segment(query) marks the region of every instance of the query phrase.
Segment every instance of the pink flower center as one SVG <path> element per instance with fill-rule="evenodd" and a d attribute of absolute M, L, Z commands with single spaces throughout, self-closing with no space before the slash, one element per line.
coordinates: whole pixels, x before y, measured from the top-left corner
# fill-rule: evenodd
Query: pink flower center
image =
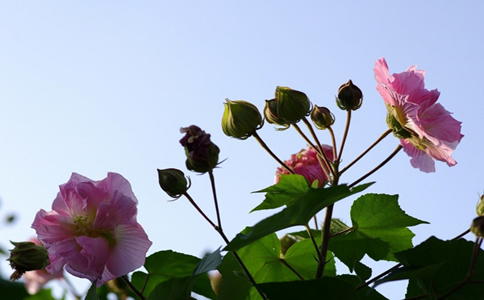
<path fill-rule="evenodd" d="M 85 216 L 79 215 L 80 216 L 76 216 L 72 219 L 75 225 L 75 232 L 76 236 L 89 236 L 92 231 L 93 218 L 89 216 Z"/>

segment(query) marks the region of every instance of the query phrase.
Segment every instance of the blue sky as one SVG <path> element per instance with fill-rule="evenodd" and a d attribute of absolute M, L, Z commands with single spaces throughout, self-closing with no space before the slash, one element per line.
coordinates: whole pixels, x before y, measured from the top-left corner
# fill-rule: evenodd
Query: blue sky
<path fill-rule="evenodd" d="M 465 136 L 453 155 L 459 164 L 451 168 L 437 162 L 437 173 L 425 174 L 410 166 L 409 157 L 402 152 L 379 172 L 367 180 L 377 182 L 369 192 L 400 194 L 400 204 L 408 214 L 431 223 L 414 228 L 416 244 L 433 234 L 441 238 L 451 238 L 467 229 L 474 216 L 478 195 L 484 192 L 482 151 L 483 143 L 481 117 L 484 105 L 480 98 L 484 64 L 483 2 L 471 1 L 465 3 L 432 1 L 335 1 L 331 3 L 279 1 L 139 1 L 76 1 L 8 1 L 0 5 L 0 215 L 16 212 L 19 218 L 15 225 L 1 228 L 0 246 L 9 248 L 8 240 L 26 240 L 35 234 L 30 225 L 39 208 L 49 210 L 59 188 L 74 171 L 95 180 L 104 178 L 107 172 L 118 172 L 129 180 L 140 202 L 138 219 L 154 243 L 150 252 L 170 249 L 199 256 L 224 242 L 183 198 L 173 203 L 158 187 L 156 169 L 174 167 L 184 171 L 184 152 L 179 143 L 179 127 L 196 124 L 212 135 L 212 139 L 221 149 L 221 159 L 228 158 L 215 173 L 224 227 L 229 237 L 268 215 L 264 212 L 247 213 L 264 199 L 262 195 L 250 193 L 272 184 L 277 164 L 252 139 L 241 141 L 225 137 L 220 126 L 224 99 L 251 101 L 262 110 L 265 99 L 272 99 L 276 85 L 288 86 L 305 92 L 315 104 L 327 106 L 336 116 L 335 132 L 339 138 L 343 131 L 345 114 L 334 106 L 334 97 L 340 85 L 351 79 L 364 93 L 363 107 L 354 114 L 344 158 L 348 163 L 386 130 L 385 107 L 377 91 L 372 69 L 376 60 L 384 55 L 392 72 L 401 72 L 413 64 L 426 71 L 426 88 L 440 90 L 440 103 L 463 123 L 462 131 Z M 267 123 L 259 133 L 283 160 L 306 146 L 294 131 L 277 132 Z M 352 182 L 377 164 L 395 148 L 397 140 L 390 136 L 342 178 L 342 182 Z M 192 179 L 191 195 L 209 215 L 214 216 L 208 177 L 187 173 Z M 350 198 L 336 205 L 335 216 L 349 222 Z M 390 296 L 396 285 L 386 284 L 380 290 Z M 320 141 L 330 143 L 327 132 L 319 132 Z M 341 265 L 338 271 L 347 272 Z"/>

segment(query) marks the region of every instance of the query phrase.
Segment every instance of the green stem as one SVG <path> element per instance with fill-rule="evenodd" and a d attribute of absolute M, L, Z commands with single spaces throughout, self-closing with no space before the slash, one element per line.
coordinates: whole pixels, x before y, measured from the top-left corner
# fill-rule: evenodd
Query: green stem
<path fill-rule="evenodd" d="M 394 151 L 381 163 L 376 167 L 370 171 L 348 186 L 350 188 L 354 186 L 374 173 L 382 167 L 392 159 L 402 148 L 401 144 L 400 146 L 399 144 Z"/>
<path fill-rule="evenodd" d="M 270 149 L 260 137 L 257 133 L 258 132 L 254 132 L 253 136 L 266 151 L 283 167 L 289 172 L 292 174 L 294 174 L 293 170 L 289 168 L 286 164 L 277 157 Z"/>
<path fill-rule="evenodd" d="M 323 258 L 313 235 L 310 228 L 308 224 L 305 225 L 305 226 L 309 236 L 312 242 L 317 254 L 319 260 L 321 261 Z"/>
<path fill-rule="evenodd" d="M 341 159 L 348 134 L 351 121 L 351 110 L 348 110 L 347 113 L 347 118 L 344 132 L 341 144 L 341 147 L 338 155 L 335 159 L 335 161 L 339 164 L 341 161 Z"/>
<path fill-rule="evenodd" d="M 387 136 L 393 131 L 390 129 L 389 129 L 384 133 L 369 147 L 361 154 L 354 160 L 351 163 L 341 170 L 340 174 L 342 174 L 357 162 L 363 157 L 373 148 Z"/>
<path fill-rule="evenodd" d="M 211 170 L 207 173 L 209 173 L 210 180 L 212 188 L 212 190 L 214 201 L 216 211 L 216 215 L 219 229 L 222 231 L 222 227 L 220 214 L 217 197 L 215 185 L 215 181 L 213 173 L 213 170 Z"/>
<path fill-rule="evenodd" d="M 121 277 L 130 288 L 136 295 L 140 300 L 145 300 L 145 298 L 141 292 L 137 290 L 134 286 L 130 281 L 126 275 L 122 276 Z"/>
<path fill-rule="evenodd" d="M 331 127 L 329 127 L 327 128 L 330 134 L 332 142 L 333 150 L 333 157 L 336 161 L 337 152 L 337 148 L 335 136 L 334 132 Z"/>
<path fill-rule="evenodd" d="M 336 173 L 333 167 L 332 163 L 328 158 L 322 148 L 321 144 L 318 139 L 316 134 L 311 124 L 307 119 L 308 118 L 302 118 L 303 122 L 305 123 L 309 130 L 315 142 L 317 143 L 319 151 L 324 160 L 325 164 L 328 166 L 329 170 L 333 176 L 334 177 L 335 177 Z M 330 178 L 329 176 L 328 179 Z"/>
<path fill-rule="evenodd" d="M 306 135 L 305 135 L 297 124 L 291 124 L 293 128 L 297 129 L 296 130 L 303 138 L 316 152 L 320 154 L 321 155 L 317 156 L 318 159 L 322 169 L 325 174 L 326 178 L 330 179 L 329 173 L 331 169 L 331 167 L 328 163 L 327 159 L 325 160 L 323 155 L 325 155 L 323 151 L 321 146 L 317 146 L 312 143 Z M 323 157 L 323 161 L 321 161 L 320 157 Z"/>
<path fill-rule="evenodd" d="M 333 203 L 326 208 L 326 213 L 322 230 L 323 230 L 322 237 L 321 249 L 320 254 L 320 260 L 318 264 L 316 275 L 316 279 L 318 279 L 322 277 L 326 263 L 327 253 L 331 236 L 331 232 L 330 232 L 332 216 L 334 205 Z"/>

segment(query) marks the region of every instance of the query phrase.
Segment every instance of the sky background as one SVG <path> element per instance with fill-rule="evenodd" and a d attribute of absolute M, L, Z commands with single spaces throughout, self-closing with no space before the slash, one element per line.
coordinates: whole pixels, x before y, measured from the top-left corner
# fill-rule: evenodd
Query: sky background
<path fill-rule="evenodd" d="M 343 161 L 349 163 L 387 129 L 385 104 L 375 88 L 373 69 L 376 60 L 385 56 L 392 74 L 415 64 L 426 72 L 426 88 L 441 91 L 439 102 L 462 123 L 463 138 L 453 155 L 459 164 L 451 168 L 438 161 L 436 173 L 427 174 L 411 167 L 408 156 L 403 151 L 380 171 L 365 181 L 377 181 L 367 192 L 400 194 L 400 205 L 409 215 L 432 223 L 413 228 L 415 245 L 434 235 L 447 240 L 466 230 L 474 217 L 478 196 L 484 192 L 483 169 L 482 98 L 484 38 L 483 21 L 484 1 L 331 1 L 230 1 L 3 1 L 0 7 L 0 218 L 14 212 L 19 217 L 13 225 L 0 227 L 0 248 L 10 248 L 8 240 L 27 240 L 36 234 L 30 226 L 38 209 L 49 210 L 60 185 L 68 181 L 73 171 L 95 180 L 101 180 L 110 172 L 118 172 L 129 180 L 139 201 L 138 220 L 154 243 L 149 253 L 169 249 L 198 256 L 218 248 L 224 242 L 184 198 L 174 202 L 158 187 L 156 168 L 179 168 L 192 178 L 192 186 L 189 192 L 209 216 L 215 217 L 208 177 L 186 171 L 184 149 L 179 145 L 180 127 L 196 124 L 212 135 L 212 141 L 221 148 L 220 159 L 228 159 L 214 171 L 224 228 L 228 237 L 268 216 L 271 212 L 248 213 L 264 199 L 263 194 L 250 194 L 272 184 L 277 165 L 253 139 L 242 141 L 226 137 L 220 127 L 224 99 L 251 101 L 262 110 L 266 99 L 272 99 L 276 86 L 287 86 L 305 92 L 314 104 L 330 108 L 337 118 L 334 128 L 339 144 L 345 123 L 345 113 L 335 106 L 334 97 L 340 85 L 351 79 L 364 93 L 363 106 L 354 113 Z M 277 133 L 272 125 L 266 124 L 258 133 L 281 159 L 305 147 L 305 143 L 294 130 Z M 373 151 L 343 176 L 342 182 L 352 182 L 379 163 L 392 152 L 399 141 L 390 135 Z M 405 284 L 394 283 L 380 286 L 380 291 L 392 299 L 403 296 Z M 335 216 L 350 223 L 349 210 L 354 196 L 335 205 Z M 367 261 L 374 268 L 374 275 L 394 265 Z M 318 136 L 323 143 L 330 143 L 328 132 L 320 131 Z M 2 257 L 0 264 L 4 276 L 11 271 Z M 90 285 L 86 280 L 77 280 L 81 292 Z M 339 265 L 338 272 L 347 273 L 346 267 Z"/>

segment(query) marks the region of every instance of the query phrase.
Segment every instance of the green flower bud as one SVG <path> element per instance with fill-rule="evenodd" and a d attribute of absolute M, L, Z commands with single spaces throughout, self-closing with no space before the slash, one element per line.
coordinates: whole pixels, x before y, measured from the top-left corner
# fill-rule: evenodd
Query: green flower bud
<path fill-rule="evenodd" d="M 277 102 L 277 114 L 278 118 L 284 119 L 287 123 L 291 124 L 299 122 L 303 118 L 309 114 L 311 109 L 311 104 L 308 98 L 305 93 L 292 89 L 288 87 L 283 87 L 277 86 L 275 94 L 275 99 Z"/>
<path fill-rule="evenodd" d="M 394 136 L 400 139 L 407 139 L 411 137 L 412 137 L 412 133 L 404 128 L 398 121 L 394 116 L 393 114 L 389 113 L 388 112 L 386 120 L 388 125 L 390 129 L 392 129 Z"/>
<path fill-rule="evenodd" d="M 264 116 L 268 123 L 273 124 L 280 126 L 281 126 L 285 127 L 279 130 L 284 130 L 288 128 L 289 128 L 289 123 L 283 119 L 278 117 L 277 111 L 278 105 L 276 99 L 272 99 L 270 100 L 266 100 L 265 99 L 266 103 L 264 110 Z"/>
<path fill-rule="evenodd" d="M 484 237 L 484 216 L 479 216 L 473 220 L 470 230 L 472 232 L 478 237 Z"/>
<path fill-rule="evenodd" d="M 10 280 L 14 281 L 19 279 L 26 271 L 39 270 L 44 269 L 48 264 L 48 252 L 43 246 L 39 246 L 32 242 L 10 242 L 15 246 L 14 249 L 10 250 L 10 258 L 6 260 L 10 261 L 10 266 L 16 271 L 11 275 Z"/>
<path fill-rule="evenodd" d="M 222 120 L 222 128 L 224 133 L 228 136 L 244 140 L 251 136 L 257 130 L 263 126 L 263 120 L 261 115 L 256 106 L 246 101 L 238 100 L 233 102 L 226 98 L 226 103 L 224 103 L 225 108 Z"/>
<path fill-rule="evenodd" d="M 478 216 L 484 216 L 484 195 L 481 195 L 480 198 L 480 200 L 477 206 L 476 207 L 476 211 Z"/>
<path fill-rule="evenodd" d="M 359 109 L 362 104 L 363 96 L 362 92 L 357 86 L 353 84 L 350 79 L 348 82 L 340 86 L 336 100 L 337 106 L 343 110 L 355 110 Z"/>
<path fill-rule="evenodd" d="M 334 124 L 335 120 L 335 118 L 328 108 L 315 105 L 312 110 L 311 115 L 311 119 L 315 125 L 318 129 L 323 130 L 329 127 Z"/>
<path fill-rule="evenodd" d="M 281 256 L 283 257 L 291 246 L 295 244 L 297 241 L 295 238 L 286 234 L 284 236 L 280 238 L 281 250 Z"/>
<path fill-rule="evenodd" d="M 181 197 L 189 188 L 191 183 L 188 177 L 188 182 L 183 172 L 178 169 L 170 168 L 168 169 L 164 169 L 162 170 L 158 169 L 158 174 L 160 187 L 171 197 L 177 199 Z"/>

